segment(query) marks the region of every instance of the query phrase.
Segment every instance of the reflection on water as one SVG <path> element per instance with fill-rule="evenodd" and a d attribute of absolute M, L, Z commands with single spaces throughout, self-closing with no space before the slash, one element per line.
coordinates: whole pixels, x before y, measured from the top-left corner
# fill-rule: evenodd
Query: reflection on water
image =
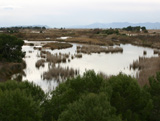
<path fill-rule="evenodd" d="M 119 46 L 123 48 L 123 53 L 112 53 L 114 54 L 108 53 L 99 53 L 101 54 L 96 53 L 88 55 L 89 54 L 82 54 L 82 58 L 76 58 L 72 59 L 71 56 L 75 54 L 76 54 L 76 50 L 77 46 L 82 46 L 79 44 L 73 44 L 73 46 L 74 47 L 60 50 L 50 50 L 48 49 L 44 51 L 48 51 L 53 54 L 59 53 L 66 54 L 70 53 L 70 61 L 66 61 L 66 63 L 61 63 L 56 65 L 66 68 L 69 67 L 69 68 L 78 69 L 80 73 L 81 74 L 82 74 L 87 70 L 93 70 L 98 73 L 99 72 L 101 72 L 107 75 L 116 75 L 121 72 L 127 74 L 127 75 L 136 76 L 136 74 L 138 70 L 130 70 L 130 64 L 131 64 L 141 56 L 149 57 L 154 56 L 158 56 L 153 54 L 153 49 L 141 47 L 134 46 L 129 44 L 125 45 L 121 45 Z M 35 83 L 39 85 L 46 91 L 47 91 L 51 90 L 57 86 L 59 82 L 58 82 L 53 79 L 47 80 L 43 80 L 43 79 L 42 75 L 49 70 L 49 63 L 45 62 L 44 67 L 36 68 L 35 65 L 36 62 L 41 59 L 40 54 L 40 50 L 34 50 L 34 46 L 23 46 L 23 51 L 26 51 L 26 56 L 24 59 L 26 62 L 27 66 L 25 70 L 26 76 L 23 76 L 23 80 L 33 81 Z M 40 42 L 31 42 L 29 43 L 33 43 L 37 46 L 41 46 Z M 146 55 L 144 55 L 144 51 L 146 51 Z"/>

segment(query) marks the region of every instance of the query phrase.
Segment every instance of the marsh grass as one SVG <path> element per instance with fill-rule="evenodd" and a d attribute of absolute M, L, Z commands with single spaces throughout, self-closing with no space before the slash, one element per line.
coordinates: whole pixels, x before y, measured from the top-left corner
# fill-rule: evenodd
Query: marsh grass
<path fill-rule="evenodd" d="M 14 75 L 14 74 L 22 72 L 25 67 L 26 69 L 26 63 L 24 62 L 20 63 L 0 63 L 0 81 L 5 81 L 11 79 L 12 75 Z"/>
<path fill-rule="evenodd" d="M 65 80 L 68 78 L 71 78 L 79 74 L 79 71 L 77 70 L 75 70 L 72 68 L 67 67 L 65 68 L 58 66 L 59 67 L 53 66 L 52 65 L 52 69 L 51 67 L 47 72 L 43 73 L 43 79 L 46 80 L 52 80 L 53 79 L 58 81 Z"/>
<path fill-rule="evenodd" d="M 43 48 L 49 48 L 53 50 L 56 49 L 63 49 L 72 47 L 74 45 L 67 43 L 61 43 L 55 42 L 57 43 L 48 43 L 43 46 Z"/>
<path fill-rule="evenodd" d="M 111 52 L 112 53 L 116 53 L 121 52 L 122 53 L 123 52 L 123 48 L 119 47 L 114 47 L 116 48 L 110 47 L 104 47 L 93 45 L 87 45 L 89 46 L 85 45 L 85 46 L 80 47 L 82 46 L 77 46 L 77 53 L 83 53 L 87 54 L 96 53 L 107 53 Z"/>
<path fill-rule="evenodd" d="M 146 85 L 144 84 L 149 84 L 148 79 L 150 77 L 155 75 L 156 73 L 156 72 L 160 71 L 160 57 L 154 57 L 148 58 L 140 57 L 139 60 L 133 62 L 133 65 L 132 63 L 131 68 L 135 69 L 139 69 L 140 71 L 137 77 L 138 81 L 138 83 L 142 86 Z"/>
<path fill-rule="evenodd" d="M 78 58 L 82 58 L 82 54 L 75 54 L 75 57 Z"/>
<path fill-rule="evenodd" d="M 37 61 L 35 65 L 38 69 L 42 66 L 43 68 L 44 66 L 45 60 L 43 59 L 41 59 Z"/>
<path fill-rule="evenodd" d="M 50 52 L 46 51 L 41 51 L 40 55 L 41 57 L 46 58 L 46 62 L 52 63 L 54 65 L 57 63 L 62 63 L 60 62 L 65 63 L 66 63 L 68 58 L 70 57 L 70 53 L 66 54 L 58 53 L 60 54 L 55 53 L 57 54 L 51 54 Z"/>

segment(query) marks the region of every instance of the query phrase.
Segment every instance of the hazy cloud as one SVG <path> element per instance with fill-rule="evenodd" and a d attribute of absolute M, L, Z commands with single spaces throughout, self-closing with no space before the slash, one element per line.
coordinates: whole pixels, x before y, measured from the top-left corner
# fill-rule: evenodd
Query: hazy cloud
<path fill-rule="evenodd" d="M 0 3 L 0 26 L 21 25 L 27 24 L 28 25 L 39 24 L 59 27 L 62 26 L 70 26 L 80 24 L 90 24 L 96 22 L 102 22 L 106 23 L 111 22 L 159 22 L 160 20 L 160 15 L 159 17 L 160 9 L 160 0 L 1 0 Z"/>

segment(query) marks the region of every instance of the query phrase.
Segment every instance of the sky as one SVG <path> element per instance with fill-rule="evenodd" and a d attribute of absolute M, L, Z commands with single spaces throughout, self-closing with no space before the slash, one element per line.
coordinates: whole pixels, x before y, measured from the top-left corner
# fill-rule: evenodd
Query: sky
<path fill-rule="evenodd" d="M 94 23 L 101 23 L 124 22 L 136 23 L 151 22 L 160 22 L 160 0 L 0 0 L 0 27 L 13 26 L 18 26 L 25 25 L 23 26 L 32 25 L 46 25 L 50 27 L 67 27 L 77 25 L 86 25 Z"/>

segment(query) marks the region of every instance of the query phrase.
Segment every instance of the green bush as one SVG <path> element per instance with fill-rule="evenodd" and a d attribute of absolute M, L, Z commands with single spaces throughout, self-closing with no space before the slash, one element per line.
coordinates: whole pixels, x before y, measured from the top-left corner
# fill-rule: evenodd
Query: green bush
<path fill-rule="evenodd" d="M 25 81 L 27 82 L 6 81 L 8 82 L 0 83 L 0 121 L 41 121 L 42 117 L 43 107 L 42 109 L 41 105 L 46 97 L 44 92 L 40 87 L 35 85 L 32 83 Z"/>
<path fill-rule="evenodd" d="M 32 97 L 27 95 L 25 92 L 18 89 L 11 91 L 5 90 L 7 91 L 1 91 L 0 89 L 0 120 L 3 121 L 39 121 L 41 120 L 41 116 L 40 107 L 38 103 L 34 101 Z"/>
<path fill-rule="evenodd" d="M 22 51 L 22 47 L 24 43 L 23 40 L 21 40 L 13 36 L 2 34 L 0 36 L 0 61 L 4 61 L 15 62 L 21 62 L 23 57 L 24 57 L 25 53 L 23 52 Z"/>
<path fill-rule="evenodd" d="M 60 84 L 56 89 L 56 90 L 52 92 L 52 96 L 51 100 L 46 101 L 43 106 L 44 106 L 45 110 L 44 116 L 43 116 L 45 120 L 50 121 L 54 120 L 52 119 L 58 120 L 59 115 L 67 108 L 68 104 L 72 103 L 77 100 L 82 96 L 80 95 L 91 93 L 97 93 L 101 92 L 101 88 L 103 84 L 104 86 L 104 80 L 101 76 L 97 75 L 96 75 L 94 71 L 88 71 L 81 77 L 79 76 L 73 79 L 69 79 L 64 83 Z"/>
<path fill-rule="evenodd" d="M 108 85 L 112 87 L 109 88 L 112 88 L 112 92 L 111 94 L 110 101 L 111 105 L 117 109 L 117 114 L 120 115 L 121 113 L 123 121 L 124 120 L 131 121 L 145 121 L 149 118 L 151 110 L 152 110 L 152 104 L 151 95 L 138 85 L 137 80 L 134 79 L 129 76 L 121 74 L 117 75 L 119 76 L 115 76 L 111 77 L 108 81 Z"/>
<path fill-rule="evenodd" d="M 23 81 L 25 82 L 10 81 L 8 81 L 4 83 L 0 83 L 0 89 L 3 91 L 13 91 L 18 89 L 25 92 L 28 96 L 32 96 L 32 97 L 35 101 L 39 101 L 40 102 L 44 101 L 45 97 L 45 93 L 44 92 L 40 87 L 35 85 L 35 84 L 32 83 L 34 82 Z"/>
<path fill-rule="evenodd" d="M 150 117 L 150 121 L 160 121 L 160 72 L 158 72 L 154 78 L 154 76 L 149 78 L 149 82 L 150 86 L 149 85 L 148 90 L 152 97 L 153 103 L 154 106 Z"/>
<path fill-rule="evenodd" d="M 112 107 L 109 102 L 107 97 L 104 93 L 96 94 L 92 93 L 88 93 L 88 94 L 83 96 L 78 100 L 71 104 L 69 104 L 67 110 L 63 111 L 61 115 L 59 117 L 58 121 L 121 121 L 120 117 L 116 116 L 115 113 L 115 108 Z"/>
<path fill-rule="evenodd" d="M 48 121 L 122 121 L 160 121 L 160 84 L 160 71 L 156 76 L 149 78 L 150 86 L 140 87 L 135 79 L 129 76 L 121 74 L 113 76 L 108 79 L 104 80 L 100 75 L 96 75 L 94 71 L 87 71 L 83 76 L 79 76 L 73 79 L 69 79 L 65 82 L 60 84 L 51 94 L 51 97 L 47 97 L 43 90 L 39 87 L 29 82 L 24 82 L 8 81 L 0 84 L 0 121 L 41 121 L 39 120 Z"/>

